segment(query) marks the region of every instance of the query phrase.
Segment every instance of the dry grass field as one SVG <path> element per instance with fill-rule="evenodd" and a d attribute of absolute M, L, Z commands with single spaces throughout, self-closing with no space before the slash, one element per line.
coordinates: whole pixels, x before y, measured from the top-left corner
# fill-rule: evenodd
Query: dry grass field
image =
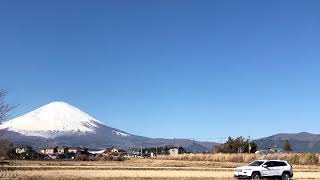
<path fill-rule="evenodd" d="M 241 162 L 222 162 L 202 159 L 192 160 L 182 156 L 177 157 L 161 157 L 158 159 L 134 159 L 121 162 L 95 161 L 80 162 L 74 161 L 11 161 L 8 164 L 0 166 L 0 178 L 7 179 L 88 179 L 115 179 L 119 180 L 146 179 L 154 180 L 159 179 L 209 179 L 214 180 L 216 179 L 229 180 L 233 179 L 233 168 L 246 164 Z M 320 179 L 320 165 L 294 165 L 294 179 Z"/>
<path fill-rule="evenodd" d="M 232 154 L 220 153 L 216 153 L 214 154 L 187 154 L 175 156 L 158 156 L 158 159 L 175 160 L 180 160 L 199 161 L 203 161 L 224 162 L 243 162 L 247 163 L 258 159 L 265 159 L 269 160 L 274 159 L 286 160 L 292 164 L 297 165 L 320 165 L 320 155 L 316 153 L 277 153 L 264 155 L 252 154 Z"/>

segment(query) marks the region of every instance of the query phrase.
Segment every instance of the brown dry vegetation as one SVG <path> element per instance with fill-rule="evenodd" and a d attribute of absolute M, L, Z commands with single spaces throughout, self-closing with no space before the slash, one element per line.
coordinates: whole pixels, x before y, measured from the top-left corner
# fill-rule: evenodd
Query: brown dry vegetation
<path fill-rule="evenodd" d="M 259 159 L 264 159 L 269 160 L 273 159 L 286 160 L 292 164 L 297 165 L 320 165 L 320 161 L 319 160 L 320 156 L 319 154 L 311 153 L 278 153 L 265 155 L 251 154 L 231 154 L 218 153 L 214 154 L 185 154 L 174 156 L 159 156 L 157 157 L 158 159 L 173 160 L 198 161 L 203 161 L 224 162 L 246 163 Z"/>
<path fill-rule="evenodd" d="M 165 179 L 187 180 L 192 179 L 210 179 L 233 180 L 233 168 L 239 166 L 247 164 L 241 161 L 251 161 L 254 156 L 252 155 L 243 155 L 239 158 L 240 155 L 232 154 L 226 155 L 222 154 L 208 155 L 199 155 L 180 155 L 175 157 L 171 156 L 161 157 L 157 157 L 160 159 L 134 159 L 122 162 L 106 161 L 88 161 L 84 162 L 74 161 L 11 161 L 7 164 L 0 167 L 0 179 L 3 178 L 11 179 L 15 178 L 22 179 L 45 179 L 49 180 L 58 179 L 108 179 L 123 180 L 148 179 L 152 180 Z M 319 179 L 320 175 L 320 165 L 294 165 L 294 179 L 300 180 L 305 179 Z M 241 162 L 218 162 L 223 160 L 239 161 Z M 280 154 L 282 158 L 285 158 L 284 154 Z M 270 159 L 275 157 L 268 156 Z"/>

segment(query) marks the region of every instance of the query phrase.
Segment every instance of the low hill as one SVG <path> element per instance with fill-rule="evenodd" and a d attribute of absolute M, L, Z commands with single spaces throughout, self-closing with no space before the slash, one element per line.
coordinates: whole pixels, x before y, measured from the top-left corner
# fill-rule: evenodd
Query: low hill
<path fill-rule="evenodd" d="M 284 144 L 285 141 L 288 140 L 293 150 L 299 152 L 319 152 L 320 150 L 320 135 L 318 134 L 314 134 L 306 132 L 303 132 L 299 133 L 282 133 L 263 138 L 255 140 L 254 141 L 258 146 L 258 148 L 263 149 L 270 148 L 276 146 L 282 148 Z"/>

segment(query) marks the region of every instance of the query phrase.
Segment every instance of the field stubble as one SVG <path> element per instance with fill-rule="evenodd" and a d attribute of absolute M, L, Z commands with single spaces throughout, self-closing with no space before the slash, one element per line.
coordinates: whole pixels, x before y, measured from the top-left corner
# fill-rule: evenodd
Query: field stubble
<path fill-rule="evenodd" d="M 207 155 L 189 155 L 189 158 L 185 155 L 160 157 L 157 159 L 134 159 L 122 162 L 90 161 L 85 162 L 67 161 L 11 161 L 9 165 L 0 166 L 0 177 L 10 179 L 14 178 L 21 179 L 115 179 L 120 180 L 124 179 L 128 180 L 137 179 L 192 179 L 223 179 L 228 180 L 233 179 L 233 168 L 239 166 L 244 165 L 248 161 L 255 160 L 247 157 L 242 157 L 248 159 L 246 160 L 239 158 L 239 162 L 224 162 L 221 160 L 231 160 L 218 154 L 220 156 L 218 160 Z M 313 165 L 294 165 L 294 179 L 320 179 L 320 167 L 317 163 Z M 235 155 L 227 155 L 230 157 Z M 235 157 L 231 157 L 234 161 Z"/>

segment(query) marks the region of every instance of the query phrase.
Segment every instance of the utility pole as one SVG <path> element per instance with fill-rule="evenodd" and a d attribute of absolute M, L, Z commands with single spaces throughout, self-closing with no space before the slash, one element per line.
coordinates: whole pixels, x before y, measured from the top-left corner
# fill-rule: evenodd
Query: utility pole
<path fill-rule="evenodd" d="M 156 157 L 158 152 L 157 149 L 157 145 L 156 147 Z"/>
<path fill-rule="evenodd" d="M 224 137 L 219 137 L 218 139 L 220 140 L 220 144 L 223 144 L 224 142 Z"/>
<path fill-rule="evenodd" d="M 142 150 L 142 144 L 141 147 L 141 157 L 143 157 Z"/>
<path fill-rule="evenodd" d="M 249 144 L 248 142 L 249 146 L 249 150 L 248 148 L 249 154 L 251 153 L 251 149 L 250 136 L 248 136 L 248 140 Z"/>

